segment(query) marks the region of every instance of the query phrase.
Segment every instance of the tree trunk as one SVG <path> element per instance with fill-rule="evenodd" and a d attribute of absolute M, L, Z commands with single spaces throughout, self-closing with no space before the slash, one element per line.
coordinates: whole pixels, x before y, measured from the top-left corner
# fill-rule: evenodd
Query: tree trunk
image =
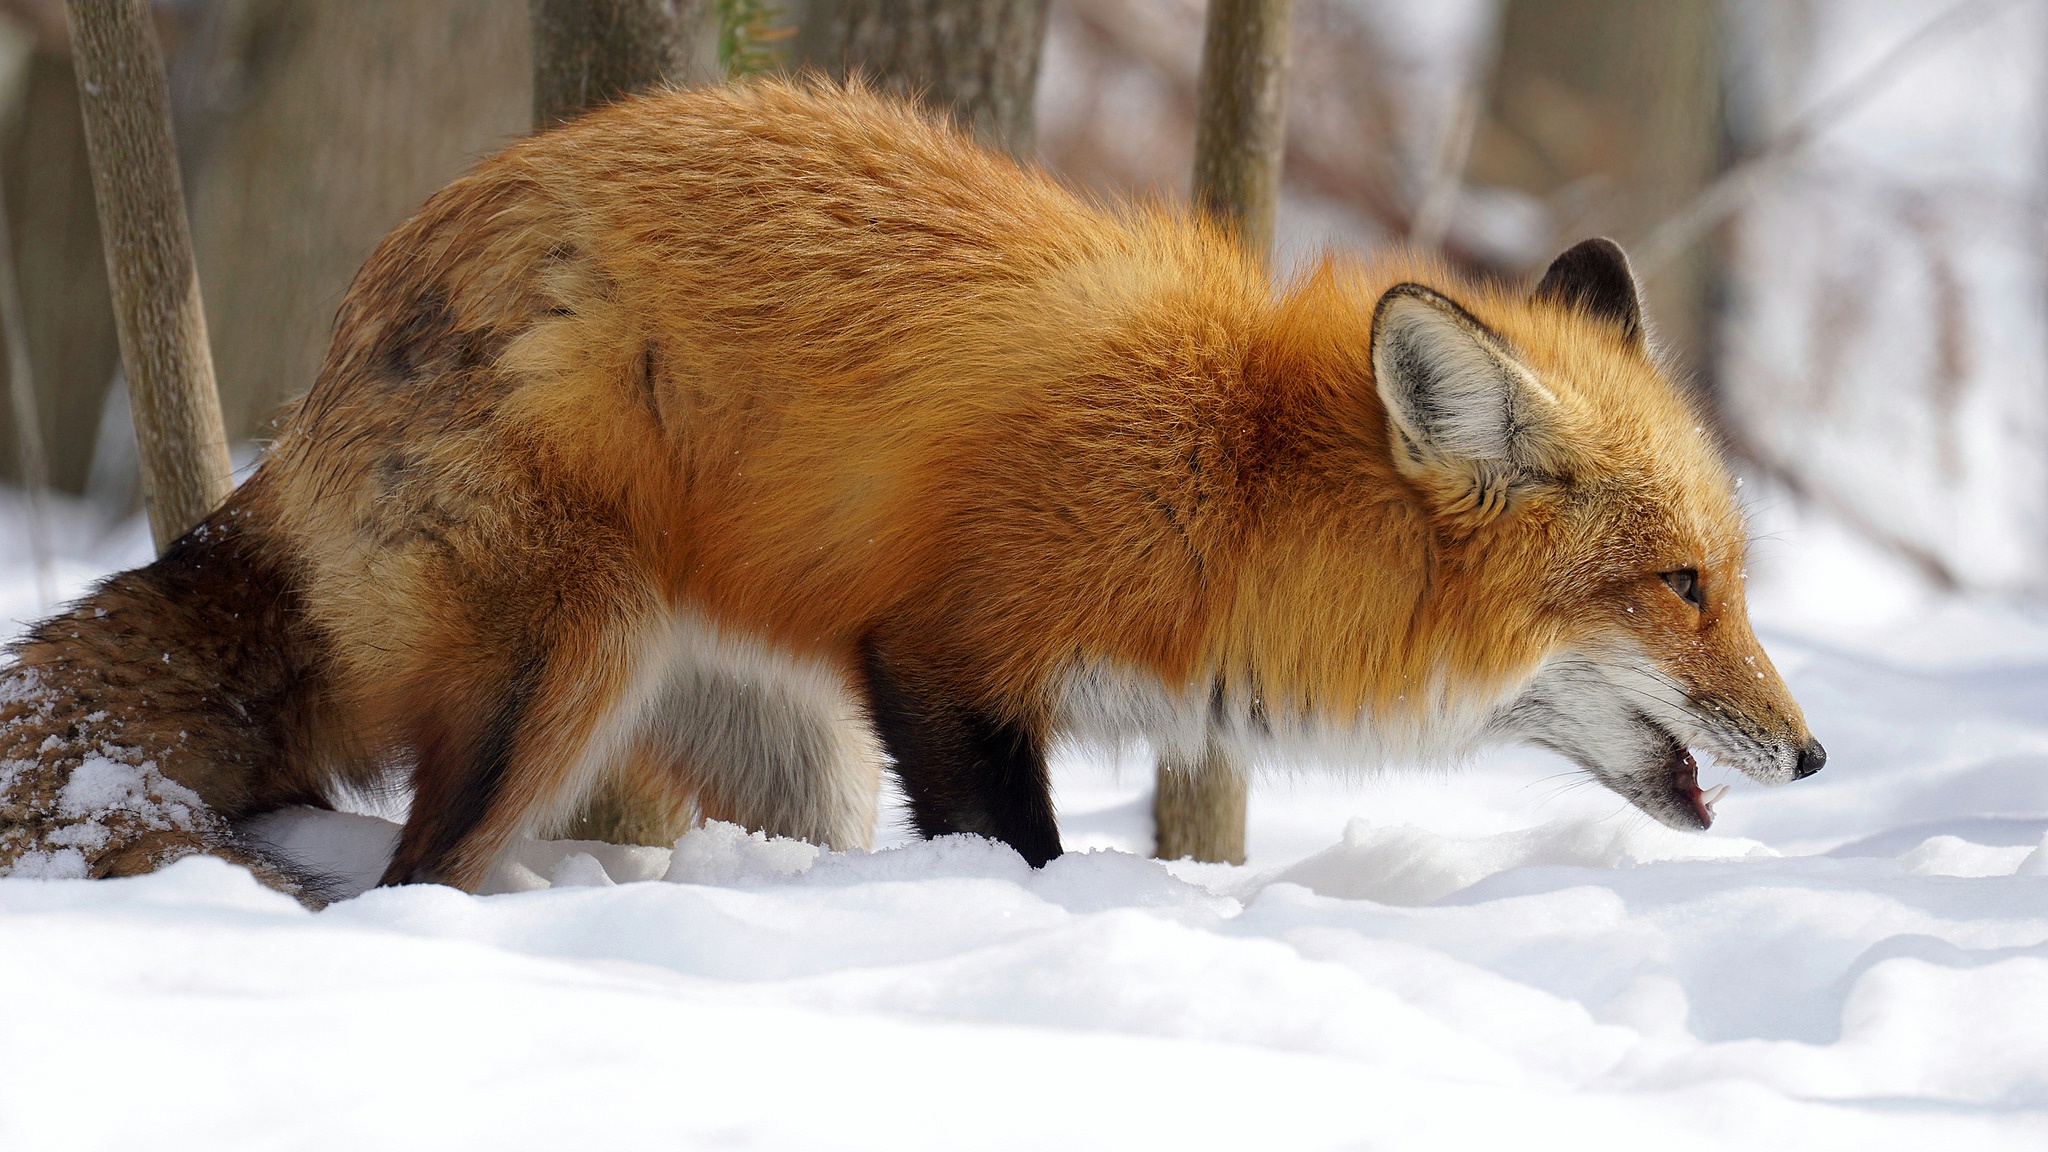
<path fill-rule="evenodd" d="M 475 161 L 531 126 L 532 109 L 528 14 L 524 6 L 495 0 L 219 0 L 179 7 L 192 16 L 169 63 L 173 102 L 224 420 L 231 441 L 263 438 L 279 408 L 314 382 L 331 339 L 335 311 L 358 270 L 382 238 Z"/>
<path fill-rule="evenodd" d="M 1157 770 L 1154 812 L 1157 838 L 1154 856 L 1166 860 L 1192 858 L 1200 861 L 1242 864 L 1245 859 L 1245 829 L 1248 795 L 1243 771 L 1212 743 L 1197 763 L 1182 763 L 1163 756 Z"/>
<path fill-rule="evenodd" d="M 1292 0 L 1210 0 L 1197 95 L 1197 123 L 1192 198 L 1197 208 L 1223 223 L 1249 250 L 1270 255 L 1285 139 L 1284 109 Z"/>
<path fill-rule="evenodd" d="M 1270 259 L 1285 139 L 1284 109 L 1292 0 L 1210 0 L 1197 91 L 1197 129 L 1191 195 L 1196 208 L 1222 224 L 1250 251 Z M 1213 741 L 1197 761 L 1185 764 L 1163 756 L 1157 770 L 1155 798 L 1156 856 L 1162 859 L 1192 858 L 1211 862 L 1244 863 L 1247 790 L 1245 774 Z"/>
<path fill-rule="evenodd" d="M 948 114 L 980 143 L 1024 157 L 1032 148 L 1032 109 L 1049 0 L 811 0 L 795 46 L 798 62 L 841 78 L 857 73 L 886 90 L 917 97 Z"/>
<path fill-rule="evenodd" d="M 147 508 L 159 552 L 208 514 L 230 492 L 230 467 L 170 121 L 162 56 L 153 31 L 147 0 L 67 0 L 66 8 L 121 352 L 128 380 Z"/>
<path fill-rule="evenodd" d="M 530 0 L 533 40 L 535 128 L 544 128 L 626 95 L 665 84 L 690 85 L 718 79 L 717 29 L 711 0 Z"/>
<path fill-rule="evenodd" d="M 1492 88 L 1475 140 L 1467 177 L 1473 182 L 1516 189 L 1547 202 L 1554 232 L 1529 268 L 1499 270 L 1512 274 L 1534 274 L 1561 248 L 1593 235 L 1611 235 L 1626 246 L 1640 240 L 1705 187 L 1720 165 L 1723 133 L 1717 0 L 1505 0 Z M 1698 245 L 1646 276 L 1647 305 L 1660 344 L 1693 376 L 1710 369 L 1709 308 L 1717 255 L 1710 245 Z"/>

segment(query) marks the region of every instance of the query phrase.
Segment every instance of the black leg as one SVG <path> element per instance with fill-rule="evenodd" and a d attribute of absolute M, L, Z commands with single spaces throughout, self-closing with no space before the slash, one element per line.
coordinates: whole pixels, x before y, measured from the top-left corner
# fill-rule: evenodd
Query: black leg
<path fill-rule="evenodd" d="M 537 660 L 522 661 L 504 682 L 494 709 L 466 709 L 441 700 L 412 725 L 417 762 L 413 775 L 415 790 L 410 814 L 380 885 L 447 882 L 446 873 L 451 856 L 498 802 L 528 705 L 540 681 L 542 666 Z"/>
<path fill-rule="evenodd" d="M 973 833 L 1001 840 L 1016 850 L 1035 868 L 1062 854 L 1041 739 L 1027 727 L 962 702 L 957 692 L 947 692 L 944 677 L 915 659 L 886 651 L 872 640 L 864 646 L 865 679 L 871 715 L 908 798 L 919 834 L 928 837 L 954 833 Z"/>

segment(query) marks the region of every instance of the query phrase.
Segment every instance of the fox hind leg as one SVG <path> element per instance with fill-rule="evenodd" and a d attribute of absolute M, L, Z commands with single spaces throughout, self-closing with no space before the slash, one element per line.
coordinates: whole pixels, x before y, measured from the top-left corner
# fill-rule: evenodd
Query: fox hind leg
<path fill-rule="evenodd" d="M 559 824 L 630 748 L 659 657 L 653 598 L 625 569 L 592 548 L 568 566 L 536 565 L 533 587 L 481 597 L 469 619 L 417 646 L 421 654 L 390 706 L 402 719 L 398 733 L 415 758 L 413 807 L 382 883 L 439 882 L 474 891 L 499 853 L 518 834 Z M 520 604 L 542 606 L 521 619 L 511 607 Z"/>
<path fill-rule="evenodd" d="M 417 689 L 411 741 L 417 756 L 414 808 L 383 883 L 442 882 L 473 890 L 510 838 L 524 831 L 574 826 L 579 804 L 592 795 L 658 796 L 667 810 L 681 794 L 692 794 L 704 816 L 840 849 L 867 847 L 872 838 L 882 753 L 843 675 L 752 641 L 721 635 L 693 615 L 654 608 L 650 597 L 623 597 L 555 596 L 554 602 L 614 606 L 596 619 L 559 615 L 533 624 L 515 646 L 474 637 L 468 655 L 451 653 L 433 662 L 435 676 Z M 470 670 L 451 690 L 453 669 Z M 633 777 L 659 772 L 660 782 Z"/>

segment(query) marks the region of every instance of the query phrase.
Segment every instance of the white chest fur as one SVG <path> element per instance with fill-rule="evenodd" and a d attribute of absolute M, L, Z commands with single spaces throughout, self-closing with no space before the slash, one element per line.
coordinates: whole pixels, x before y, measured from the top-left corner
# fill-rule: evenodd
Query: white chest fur
<path fill-rule="evenodd" d="M 1388 763 L 1442 763 L 1460 758 L 1489 737 L 1494 721 L 1519 687 L 1514 685 L 1491 693 L 1455 695 L 1440 688 L 1424 688 L 1414 702 L 1380 717 L 1362 710 L 1339 713 L 1267 700 L 1255 688 L 1199 682 L 1185 687 L 1171 686 L 1146 673 L 1099 662 L 1079 663 L 1061 682 L 1056 713 L 1060 738 L 1118 746 L 1142 739 L 1162 756 L 1190 761 L 1215 744 L 1241 766 L 1310 764 L 1340 770 L 1372 769 Z"/>

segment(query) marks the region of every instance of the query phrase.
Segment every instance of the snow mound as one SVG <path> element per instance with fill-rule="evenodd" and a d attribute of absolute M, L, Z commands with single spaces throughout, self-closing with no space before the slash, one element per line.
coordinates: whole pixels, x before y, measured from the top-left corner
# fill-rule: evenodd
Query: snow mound
<path fill-rule="evenodd" d="M 1274 879 L 1302 885 L 1322 895 L 1412 906 L 1426 905 L 1508 869 L 1543 864 L 1614 868 L 1665 860 L 1730 859 L 1777 855 L 1760 842 L 1731 838 L 1708 838 L 1684 834 L 1644 821 L 1578 818 L 1472 840 L 1450 837 L 1410 824 L 1380 828 L 1361 818 L 1349 821 L 1341 842 L 1279 872 Z"/>
<path fill-rule="evenodd" d="M 807 873 L 820 854 L 819 848 L 802 841 L 784 838 L 770 838 L 759 832 L 750 833 L 737 825 L 712 821 L 687 833 L 677 841 L 662 879 L 682 883 L 731 884 L 746 880 L 768 880 Z"/>

